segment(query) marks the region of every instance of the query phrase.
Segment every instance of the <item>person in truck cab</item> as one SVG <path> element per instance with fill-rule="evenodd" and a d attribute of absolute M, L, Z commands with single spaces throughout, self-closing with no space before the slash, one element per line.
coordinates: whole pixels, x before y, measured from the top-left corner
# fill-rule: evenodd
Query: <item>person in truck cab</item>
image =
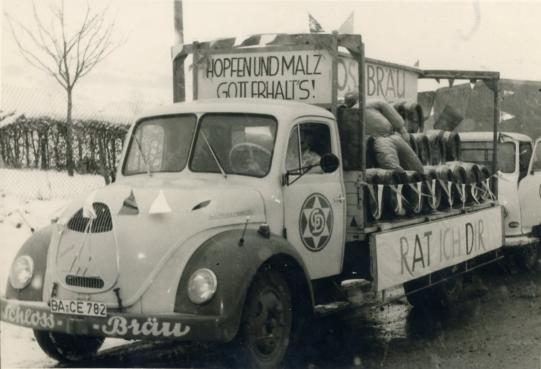
<path fill-rule="evenodd" d="M 318 165 L 321 159 L 320 152 L 326 152 L 330 150 L 330 144 L 324 145 L 320 144 L 330 138 L 328 132 L 318 132 L 315 128 L 313 124 L 306 124 L 306 126 L 292 131 L 288 146 L 286 160 L 286 169 L 292 171 L 296 171 L 302 168 L 310 168 L 310 173 L 317 173 L 320 169 Z M 323 140 L 319 136 L 323 133 Z"/>
<path fill-rule="evenodd" d="M 319 164 L 321 157 L 314 149 L 316 145 L 315 143 L 314 132 L 310 130 L 302 130 L 301 133 L 301 149 L 302 153 L 301 160 L 302 167 L 306 167 Z"/>

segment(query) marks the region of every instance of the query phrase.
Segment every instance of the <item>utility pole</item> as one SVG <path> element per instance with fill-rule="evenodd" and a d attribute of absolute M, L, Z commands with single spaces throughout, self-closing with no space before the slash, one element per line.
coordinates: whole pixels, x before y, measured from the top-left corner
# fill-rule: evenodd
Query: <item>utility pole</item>
<path fill-rule="evenodd" d="M 184 40 L 183 21 L 183 13 L 182 0 L 174 0 L 174 18 L 175 40 L 175 44 L 178 45 L 183 44 Z"/>

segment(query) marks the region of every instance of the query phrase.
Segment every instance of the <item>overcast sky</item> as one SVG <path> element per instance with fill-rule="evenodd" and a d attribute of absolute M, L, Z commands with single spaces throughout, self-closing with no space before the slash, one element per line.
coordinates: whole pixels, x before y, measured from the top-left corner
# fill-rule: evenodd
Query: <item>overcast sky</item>
<path fill-rule="evenodd" d="M 257 0 L 237 2 L 221 1 L 184 0 L 185 42 L 256 33 L 308 32 L 308 13 L 312 14 L 321 24 L 326 31 L 336 30 L 353 10 L 354 14 L 354 31 L 363 35 L 367 56 L 412 66 L 419 59 L 421 68 L 473 69 L 501 71 L 503 78 L 541 80 L 541 1 L 523 2 L 461 1 L 372 1 L 281 1 Z M 173 0 L 91 0 L 91 6 L 99 8 L 109 3 L 111 16 L 116 17 L 118 37 L 127 40 L 119 49 L 82 80 L 75 90 L 76 105 L 80 108 L 123 114 L 139 102 L 147 104 L 162 104 L 172 101 L 172 93 L 170 49 L 174 41 Z M 3 109 L 10 100 L 5 97 L 5 86 L 25 87 L 29 92 L 61 96 L 62 90 L 53 79 L 27 65 L 19 54 L 4 17 L 2 21 L 2 71 Z M 27 0 L 3 0 L 3 10 L 27 25 L 32 24 L 31 2 Z M 76 17 L 77 7 L 85 6 L 86 1 L 68 0 L 69 9 Z M 47 0 L 38 0 L 40 14 L 45 14 Z"/>

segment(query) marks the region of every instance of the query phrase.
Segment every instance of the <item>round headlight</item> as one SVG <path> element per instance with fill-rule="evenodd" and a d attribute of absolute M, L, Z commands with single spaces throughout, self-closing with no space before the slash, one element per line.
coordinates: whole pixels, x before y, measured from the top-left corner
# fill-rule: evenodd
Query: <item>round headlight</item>
<path fill-rule="evenodd" d="M 217 279 L 215 275 L 211 270 L 207 269 L 200 269 L 193 273 L 189 280 L 188 285 L 188 295 L 191 301 L 196 304 L 202 304 L 210 300 L 214 295 L 216 291 L 217 287 Z"/>
<path fill-rule="evenodd" d="M 34 269 L 34 263 L 31 257 L 27 255 L 23 255 L 14 260 L 10 270 L 9 279 L 11 286 L 15 289 L 22 289 L 26 287 L 30 282 L 32 278 Z"/>

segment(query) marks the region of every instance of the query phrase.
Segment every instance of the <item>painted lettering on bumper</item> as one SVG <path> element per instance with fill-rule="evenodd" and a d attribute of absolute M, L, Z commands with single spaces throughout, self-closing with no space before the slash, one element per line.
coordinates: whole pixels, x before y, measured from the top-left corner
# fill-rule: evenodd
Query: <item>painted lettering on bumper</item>
<path fill-rule="evenodd" d="M 2 321 L 39 330 L 55 331 L 79 335 L 89 335 L 135 339 L 164 339 L 222 341 L 224 336 L 221 327 L 220 320 L 216 317 L 202 317 L 184 314 L 133 314 L 111 313 L 106 317 L 80 316 L 52 313 L 48 305 L 42 302 L 30 302 L 6 299 L 3 296 L 0 300 L 0 317 Z"/>

